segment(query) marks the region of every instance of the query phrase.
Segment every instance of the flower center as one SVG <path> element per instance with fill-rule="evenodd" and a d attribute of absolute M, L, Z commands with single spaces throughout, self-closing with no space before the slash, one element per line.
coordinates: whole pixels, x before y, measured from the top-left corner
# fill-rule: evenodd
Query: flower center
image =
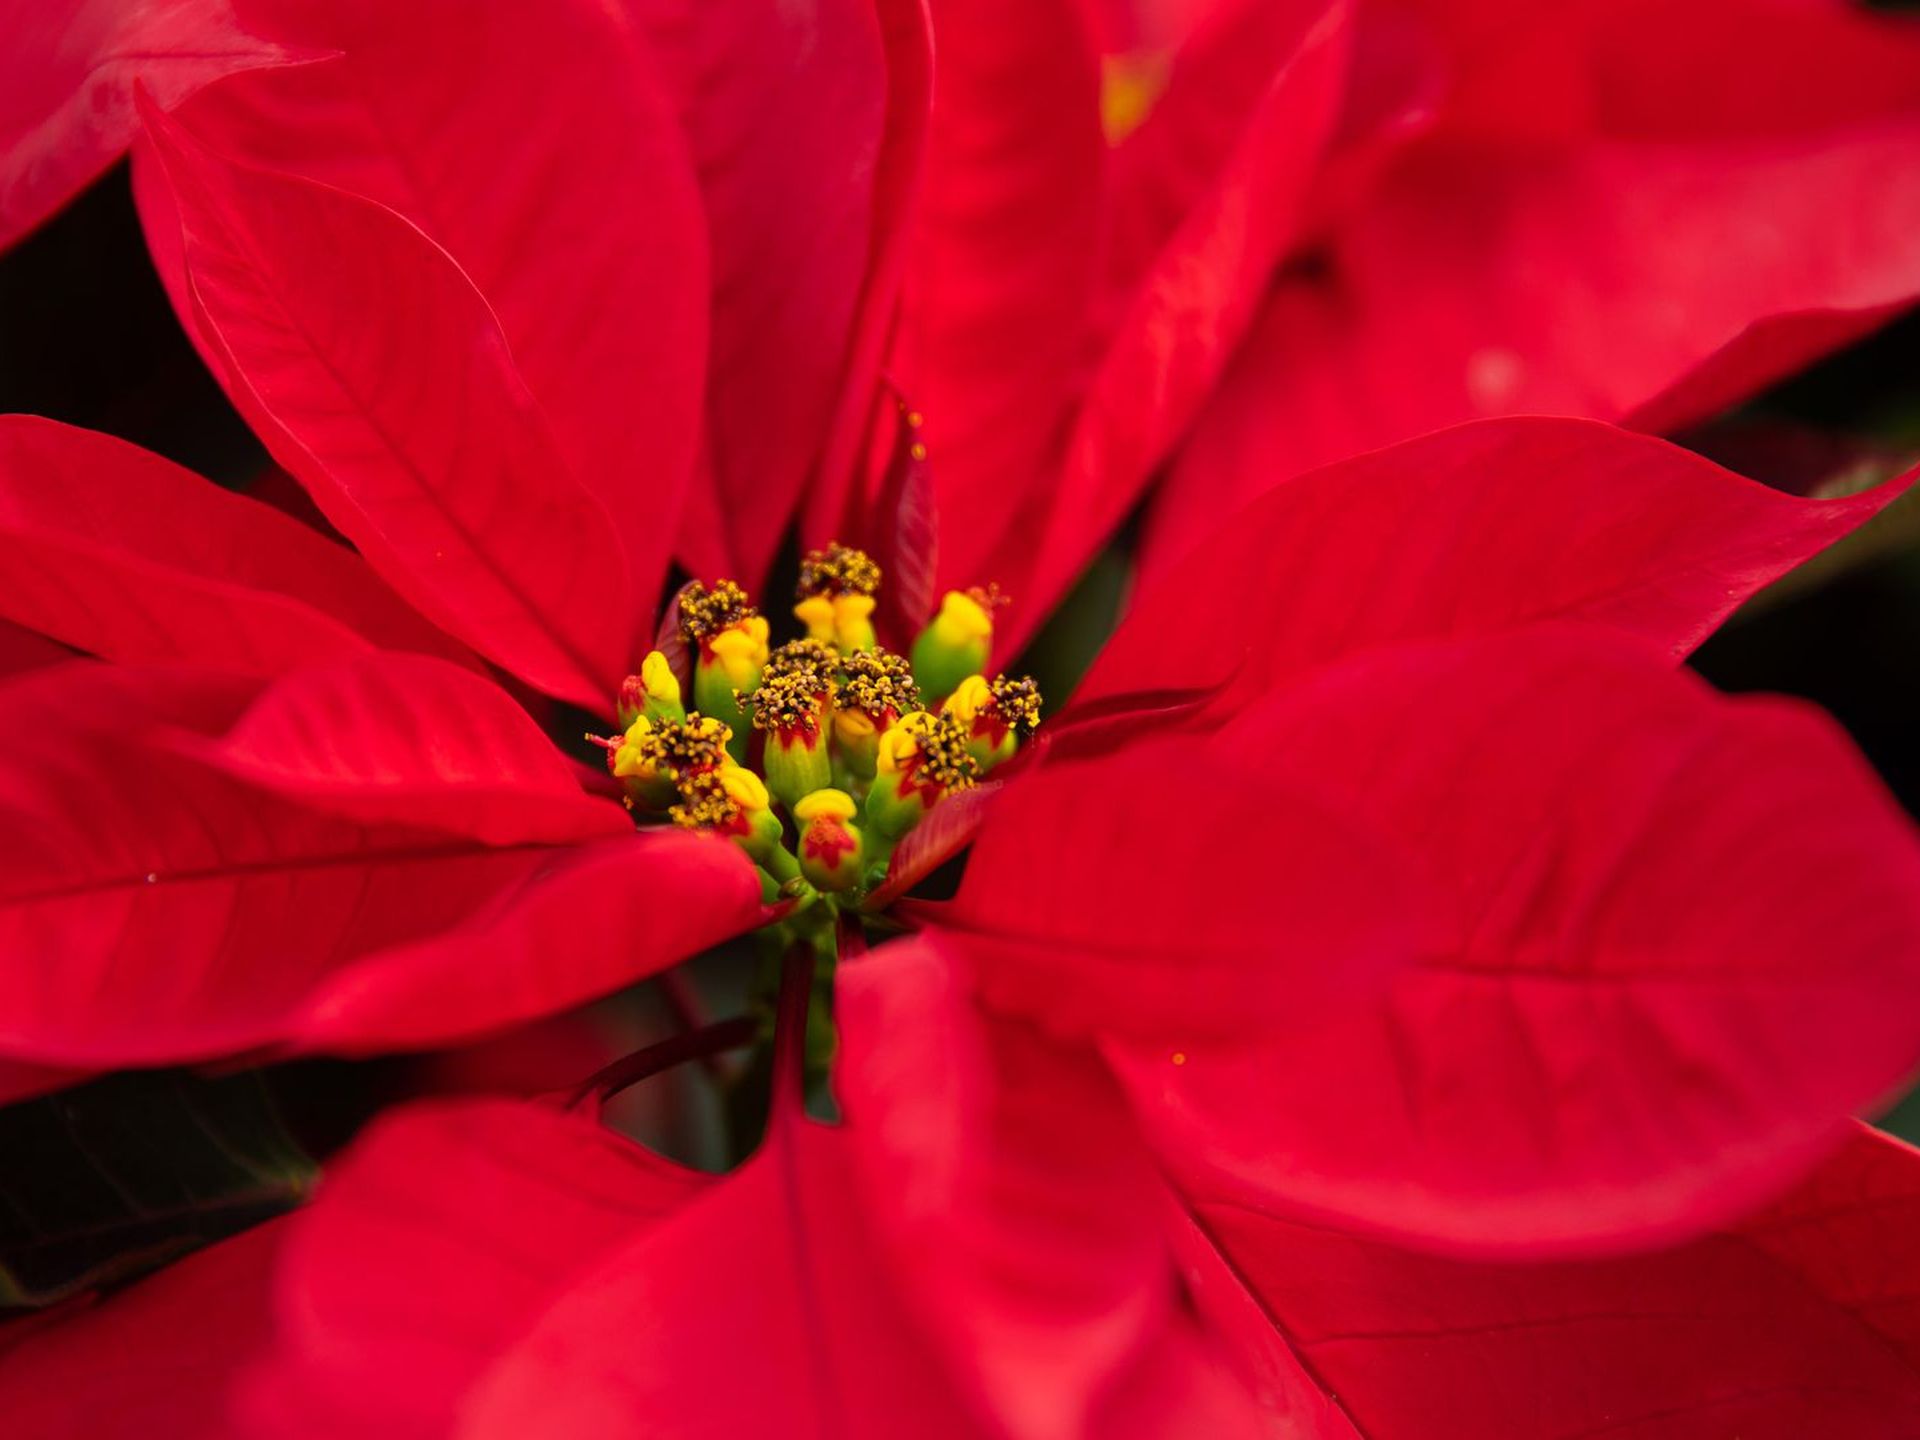
<path fill-rule="evenodd" d="M 639 823 L 670 823 L 729 836 L 759 865 L 770 897 L 833 898 L 835 905 L 855 905 L 886 879 L 895 846 L 945 799 L 1012 757 L 1038 726 L 1042 697 L 1031 678 L 985 675 L 998 590 L 951 591 L 905 655 L 884 649 L 871 622 L 882 571 L 866 553 L 837 543 L 805 555 L 793 614 L 807 632 L 770 649 L 768 621 L 735 581 L 692 582 L 678 598 L 678 617 L 687 673 L 678 673 L 665 653 L 655 650 L 618 693 L 623 736 L 597 737 Z"/>

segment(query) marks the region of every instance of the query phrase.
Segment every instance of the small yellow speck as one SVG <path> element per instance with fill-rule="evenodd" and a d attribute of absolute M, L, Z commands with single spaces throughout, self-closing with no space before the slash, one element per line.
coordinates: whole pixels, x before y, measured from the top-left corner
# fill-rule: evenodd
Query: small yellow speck
<path fill-rule="evenodd" d="M 913 428 L 918 428 L 924 423 L 922 414 L 916 411 L 909 411 L 906 416 L 906 423 Z"/>
<path fill-rule="evenodd" d="M 1186 1062 L 1188 1057 L 1184 1051 L 1174 1051 L 1171 1056 L 1171 1063 L 1177 1066 L 1183 1066 Z"/>
<path fill-rule="evenodd" d="M 927 457 L 927 447 L 918 441 L 910 446 L 909 453 L 914 461 L 924 461 Z"/>

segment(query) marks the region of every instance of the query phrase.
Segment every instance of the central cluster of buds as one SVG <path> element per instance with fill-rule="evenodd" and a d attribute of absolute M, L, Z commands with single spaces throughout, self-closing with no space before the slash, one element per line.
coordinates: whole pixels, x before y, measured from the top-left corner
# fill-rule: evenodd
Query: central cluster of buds
<path fill-rule="evenodd" d="M 985 675 L 997 590 L 951 591 L 905 657 L 879 646 L 872 620 L 882 572 L 866 553 L 837 543 L 805 555 L 792 614 L 808 632 L 770 649 L 768 621 L 732 580 L 689 584 L 678 599 L 678 622 L 690 672 L 682 677 L 664 652 L 654 651 L 620 689 L 618 708 L 623 736 L 598 738 L 636 816 L 719 833 L 734 839 L 762 869 L 770 893 L 826 892 L 856 902 L 885 878 L 893 847 L 947 796 L 974 786 L 985 772 L 1011 758 L 1038 726 L 1042 699 L 1032 679 Z"/>

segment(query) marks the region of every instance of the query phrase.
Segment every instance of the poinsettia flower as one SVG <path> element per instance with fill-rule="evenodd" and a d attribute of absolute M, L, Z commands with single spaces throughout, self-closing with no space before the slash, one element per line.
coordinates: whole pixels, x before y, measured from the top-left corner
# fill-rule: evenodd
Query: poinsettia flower
<path fill-rule="evenodd" d="M 984 806 L 967 880 L 952 907 L 914 910 L 930 934 L 850 961 L 840 984 L 842 1129 L 822 1131 L 787 1101 L 758 1157 L 721 1181 L 681 1175 L 585 1121 L 523 1106 L 488 1107 L 449 1160 L 427 1111 L 368 1137 L 271 1257 L 279 1340 L 234 1385 L 250 1422 L 292 1433 L 430 1433 L 450 1413 L 477 1433 L 511 1433 L 565 1402 L 585 1433 L 755 1425 L 769 1412 L 828 1417 L 853 1433 L 885 1433 L 932 1393 L 957 1424 L 1031 1434 L 1116 1433 L 1098 1397 L 1123 1395 L 1141 1433 L 1178 1433 L 1197 1406 L 1218 1406 L 1221 1434 L 1250 1419 L 1220 1383 L 1223 1339 L 1247 1344 L 1244 1324 L 1198 1332 L 1175 1301 L 1175 1249 L 1137 1123 L 1195 1214 L 1224 1206 L 1292 1228 L 1331 1220 L 1462 1251 L 1592 1253 L 1710 1231 L 1846 1141 L 1846 1112 L 1885 1092 L 1920 1056 L 1900 993 L 1916 984 L 1911 834 L 1828 726 L 1791 707 L 1714 699 L 1669 667 L 1740 596 L 1879 508 L 1889 491 L 1833 502 L 1783 497 L 1664 445 L 1577 422 L 1535 421 L 1457 430 L 1280 486 L 1185 574 L 1144 593 L 1078 708 Z M 1356 594 L 1344 633 L 1312 626 L 1287 594 L 1365 575 L 1386 542 L 1407 585 Z M 722 1354 L 721 1332 L 788 1363 L 755 1389 L 683 1383 Z M 1558 546 L 1522 546 L 1461 516 L 1525 517 L 1526 502 L 1556 517 Z M 1154 642 L 1233 626 L 1260 626 L 1272 648 L 1183 646 L 1141 672 Z M 1213 702 L 1172 716 L 1131 713 L 1140 685 L 1168 680 Z M 470 1264 L 470 1248 L 525 1234 L 538 1250 L 513 1266 Z M 1312 543 L 1322 567 L 1223 569 L 1229 558 L 1281 553 Z M 604 1210 L 595 1223 L 548 1224 L 555 1186 Z M 1626 535 L 1615 500 L 1636 487 L 1669 500 Z M 470 1168 L 503 1166 L 538 1183 L 521 1199 Z M 1141 1200 L 1089 1229 L 1091 1196 Z M 246 727 L 269 740 L 306 707 Z M 1107 876 L 1141 876 L 1117 907 Z M 452 1250 L 409 1242 L 422 1222 Z M 874 1235 L 902 1259 L 875 1270 Z M 1236 1159 L 1289 1156 L 1281 1174 Z M 1214 1104 L 1224 1074 L 1240 1103 Z"/>
<path fill-rule="evenodd" d="M 1344 91 L 1345 9 L 1281 17 L 1288 61 L 1253 87 L 1261 122 L 1206 182 L 1157 199 L 1113 256 L 1127 295 L 1062 285 L 1106 201 L 1082 186 L 1095 90 L 1075 19 L 953 7 L 918 230 L 901 230 L 926 119 L 924 35 L 904 10 L 825 7 L 801 20 L 834 104 L 792 77 L 781 41 L 725 12 L 656 30 L 580 4 L 537 26 L 510 6 L 438 18 L 474 52 L 451 97 L 421 87 L 410 25 L 288 8 L 286 42 L 338 54 L 223 78 L 172 114 L 144 90 L 138 186 L 162 278 L 227 391 L 361 557 L 103 439 L 23 420 L 7 540 L 32 564 L 15 619 L 117 663 L 31 667 L 0 690 L 8 795 L 34 823 L 9 860 L 11 953 L 63 962 L 11 968 L 0 1047 L 31 1085 L 62 1069 L 286 1049 L 428 1045 L 568 1005 L 768 919 L 752 865 L 724 839 L 632 823 L 574 771 L 476 656 L 561 699 L 638 711 L 611 762 L 643 806 L 665 770 L 655 734 L 698 740 L 668 656 L 630 685 L 669 550 L 756 578 L 821 461 L 805 522 L 884 541 L 885 565 L 932 581 L 912 530 L 937 508 L 956 564 L 1005 564 L 1029 609 L 1001 627 L 984 595 L 906 607 L 926 628 L 910 669 L 963 704 L 903 714 L 869 675 L 872 754 L 841 740 L 804 648 L 752 704 L 766 633 L 731 589 L 682 594 L 689 664 L 788 764 L 709 752 L 675 807 L 736 837 L 816 922 L 878 909 L 935 861 L 975 842 L 958 898 L 894 909 L 926 933 L 844 967 L 838 1129 L 800 1112 L 809 987 L 792 963 L 778 1026 L 780 1087 L 762 1151 L 725 1179 L 692 1177 L 578 1117 L 518 1106 L 397 1113 L 343 1164 L 308 1215 L 80 1318 L 7 1337 L 16 1385 L 230 1290 L 235 1328 L 270 1262 L 275 1337 L 240 1381 L 166 1393 L 288 1430 L 611 1434 L 771 1427 L 882 1434 L 928 1415 L 962 1434 L 1237 1433 L 1255 1418 L 1222 1366 L 1226 1341 L 1291 1354 L 1259 1235 L 1219 1242 L 1270 1328 L 1195 1323 L 1177 1285 L 1182 1205 L 1453 1253 L 1452 1265 L 1597 1254 L 1711 1234 L 1818 1166 L 1917 1060 L 1913 836 L 1832 726 L 1791 705 L 1717 700 L 1671 666 L 1744 595 L 1874 512 L 1894 491 L 1830 503 L 1779 497 L 1664 445 L 1575 421 L 1473 426 L 1291 480 L 1225 523 L 1140 601 L 1076 703 L 1017 760 L 1001 754 L 1018 693 L 971 673 L 1066 582 L 1195 412 L 1314 193 Z M 47 474 L 84 457 L 118 505 L 32 509 Z M 823 842 L 794 856 L 759 824 L 772 793 Z M 565 146 L 526 129 L 559 73 L 571 77 Z M 1028 148 L 1013 97 L 1073 118 L 1062 144 Z M 840 575 L 820 595 L 836 637 L 876 598 Z M 827 176 L 817 229 L 781 225 L 789 185 Z M 736 144 L 744 111 L 775 106 L 772 149 Z M 853 791 L 793 784 L 838 753 Z M 1106 336 L 1083 387 L 1068 353 Z M 752 1389 L 735 1375 L 741 1345 L 766 1361 Z M 901 418 L 882 367 L 925 413 Z"/>
<path fill-rule="evenodd" d="M 166 0 L 156 4 L 128 5 L 109 0 L 68 0 L 46 5 L 23 0 L 9 4 L 0 19 L 11 42 L 0 99 L 0 248 L 11 244 L 68 201 L 124 152 L 137 130 L 133 96 L 135 84 L 144 84 L 165 103 L 174 104 L 213 79 L 248 68 L 278 65 L 303 57 L 245 30 L 228 0 Z"/>
<path fill-rule="evenodd" d="M 560 891 L 601 886 L 638 914 L 645 894 L 554 864 L 556 842 L 622 838 L 618 811 L 580 798 L 563 765 L 488 681 L 379 659 L 376 648 L 494 663 L 538 690 L 601 711 L 640 656 L 669 550 L 762 568 L 820 446 L 855 467 L 896 415 L 877 384 L 905 252 L 902 226 L 927 120 L 926 32 L 917 7 L 826 6 L 793 18 L 809 42 L 798 50 L 720 7 L 692 22 L 583 4 L 438 13 L 247 4 L 247 30 L 287 61 L 225 76 L 180 105 L 166 67 L 191 55 L 192 27 L 159 30 L 123 79 L 143 127 L 134 178 L 154 257 L 185 324 L 241 411 L 360 557 L 117 443 L 26 420 L 8 421 L 9 546 L 19 562 L 7 618 L 116 663 L 180 662 L 281 677 L 308 698 L 183 675 L 142 677 L 171 728 L 144 727 L 130 744 L 165 751 L 140 813 L 166 810 L 126 849 L 99 811 L 43 783 L 25 792 L 37 826 L 64 810 L 73 843 L 34 855 L 13 913 L 39 935 L 43 901 L 98 920 L 86 950 L 102 965 L 170 943 L 166 879 L 192 875 L 226 995 L 197 995 L 192 967 L 173 973 L 170 1008 L 126 992 L 138 1036 L 79 1014 L 91 972 L 81 963 L 9 1023 L 4 1050 L 14 1063 L 62 1071 L 290 1046 L 356 1049 L 455 1038 L 648 972 L 666 956 L 601 948 L 590 977 L 492 989 L 464 1019 L 399 1016 L 431 983 L 366 978 L 356 963 L 381 956 L 440 975 L 474 926 L 527 959 Z M 431 856 L 452 890 L 408 917 L 355 913 L 342 935 L 311 935 L 305 975 L 282 959 L 275 926 L 304 926 L 304 914 L 241 903 L 354 843 L 398 846 L 393 862 L 323 870 L 346 885 L 413 866 L 427 842 L 382 827 L 452 830 L 483 853 Z M 301 728 L 220 738 L 255 701 L 266 716 L 337 706 L 343 727 L 394 730 L 458 709 L 489 734 L 471 758 L 383 756 L 380 736 L 314 747 Z M 750 923 L 750 870 L 655 834 L 617 851 L 685 854 L 719 904 L 697 941 Z M 15 695 L 23 728 L 102 706 L 116 679 L 43 676 Z M 205 815 L 248 812 L 262 789 L 290 803 L 230 865 L 198 840 Z M 449 94 L 428 87 L 415 57 L 457 32 L 463 53 Z M 783 96 L 795 123 L 768 127 L 765 146 L 735 144 L 742 114 Z M 83 902 L 100 884 L 155 885 L 120 918 Z M 505 774 L 511 799 L 403 796 Z M 555 74 L 577 108 L 543 135 L 513 117 L 548 113 Z M 888 534 L 857 489 L 821 485 L 853 505 L 857 530 Z M 95 165 L 100 137 L 53 125 L 48 133 Z M 981 116 L 954 67 L 954 124 Z M 949 34 L 990 41 L 994 26 L 957 14 Z M 357 656 L 364 662 L 322 678 L 289 668 Z M 335 989 L 350 968 L 363 1001 L 356 1021 Z M 366 829 L 351 831 L 303 833 L 313 815 Z M 817 68 L 788 75 L 795 52 Z"/>

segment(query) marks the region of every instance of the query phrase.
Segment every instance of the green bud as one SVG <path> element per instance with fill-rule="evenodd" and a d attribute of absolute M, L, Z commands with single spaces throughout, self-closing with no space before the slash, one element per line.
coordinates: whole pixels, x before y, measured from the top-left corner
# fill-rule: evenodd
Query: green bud
<path fill-rule="evenodd" d="M 680 684 L 664 654 L 656 649 L 647 655 L 640 674 L 628 676 L 620 688 L 616 708 L 622 727 L 630 727 L 635 719 L 643 716 L 653 723 L 684 721 L 686 716 Z"/>
<path fill-rule="evenodd" d="M 805 796 L 792 807 L 795 820 L 800 825 L 799 864 L 803 875 L 820 891 L 842 892 L 856 888 L 863 879 L 865 866 L 861 831 L 850 823 L 858 808 L 847 792 L 823 787 Z"/>
<path fill-rule="evenodd" d="M 963 680 L 984 670 L 991 647 L 993 625 L 989 604 L 973 594 L 950 590 L 943 599 L 940 610 L 915 641 L 910 654 L 913 676 L 930 701 L 938 702 L 954 691 Z"/>
<path fill-rule="evenodd" d="M 770 731 L 765 742 L 763 765 L 769 790 L 791 811 L 804 796 L 831 787 L 832 770 L 825 728 L 816 728 L 814 733 Z"/>

